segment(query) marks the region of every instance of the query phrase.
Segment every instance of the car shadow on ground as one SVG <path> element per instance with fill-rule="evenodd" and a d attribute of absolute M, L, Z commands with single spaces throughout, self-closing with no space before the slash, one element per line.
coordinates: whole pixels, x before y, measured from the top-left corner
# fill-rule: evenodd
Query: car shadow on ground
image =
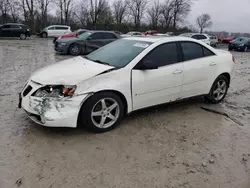
<path fill-rule="evenodd" d="M 191 107 L 199 108 L 204 105 L 205 105 L 209 104 L 201 97 L 197 97 L 195 98 L 185 99 L 180 101 L 164 104 L 159 105 L 147 108 L 132 112 L 132 113 L 124 117 L 124 118 L 121 123 L 116 129 L 120 129 L 124 127 L 125 126 L 131 126 L 132 129 L 133 120 L 134 121 L 138 118 L 145 118 L 152 115 L 153 115 L 156 119 L 158 115 L 171 113 L 171 111 L 175 111 L 179 110 L 181 114 L 183 110 L 187 110 Z M 47 135 L 48 134 L 52 134 L 68 136 L 83 135 L 95 135 L 95 133 L 90 132 L 85 129 L 84 126 L 80 126 L 80 125 L 76 128 L 55 127 L 46 127 L 38 125 L 33 122 L 31 122 L 33 127 L 38 131 Z M 149 125 L 144 125 L 147 126 Z"/>

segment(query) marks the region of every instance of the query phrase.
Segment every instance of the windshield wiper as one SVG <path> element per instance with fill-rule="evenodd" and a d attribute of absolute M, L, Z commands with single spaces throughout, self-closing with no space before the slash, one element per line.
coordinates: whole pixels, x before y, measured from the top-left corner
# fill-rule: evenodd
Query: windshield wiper
<path fill-rule="evenodd" d="M 100 60 L 91 60 L 97 63 L 104 64 L 105 65 L 109 65 L 110 67 L 110 64 L 106 62 L 104 62 Z"/>

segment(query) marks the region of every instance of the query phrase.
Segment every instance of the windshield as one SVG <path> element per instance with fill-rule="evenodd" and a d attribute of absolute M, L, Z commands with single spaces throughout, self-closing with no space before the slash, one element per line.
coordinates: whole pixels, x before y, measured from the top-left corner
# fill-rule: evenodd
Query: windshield
<path fill-rule="evenodd" d="M 97 50 L 86 56 L 87 59 L 97 62 L 102 62 L 105 64 L 119 68 L 124 67 L 128 64 L 138 55 L 150 45 L 153 43 L 149 42 L 135 40 L 121 39 L 113 42 Z"/>
<path fill-rule="evenodd" d="M 87 39 L 91 34 L 90 32 L 87 32 L 83 33 L 77 36 L 77 38 L 83 39 Z"/>
<path fill-rule="evenodd" d="M 238 38 L 233 41 L 234 42 L 239 43 L 243 43 L 243 44 L 248 42 L 250 40 L 247 38 Z"/>

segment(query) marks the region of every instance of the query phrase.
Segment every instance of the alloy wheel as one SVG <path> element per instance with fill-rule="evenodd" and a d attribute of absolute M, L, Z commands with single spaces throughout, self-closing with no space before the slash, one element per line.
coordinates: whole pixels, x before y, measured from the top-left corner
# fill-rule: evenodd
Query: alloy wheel
<path fill-rule="evenodd" d="M 216 101 L 218 101 L 222 99 L 225 95 L 227 90 L 227 84 L 225 80 L 219 80 L 217 83 L 215 88 L 213 92 L 213 96 Z"/>
<path fill-rule="evenodd" d="M 20 37 L 21 41 L 22 40 L 26 39 L 26 35 L 25 34 L 21 34 Z"/>
<path fill-rule="evenodd" d="M 117 101 L 111 98 L 104 98 L 100 100 L 93 106 L 93 107 L 91 111 L 91 119 L 94 125 L 99 128 L 105 129 L 110 127 L 115 124 L 119 117 L 120 113 L 120 109 L 119 105 Z"/>

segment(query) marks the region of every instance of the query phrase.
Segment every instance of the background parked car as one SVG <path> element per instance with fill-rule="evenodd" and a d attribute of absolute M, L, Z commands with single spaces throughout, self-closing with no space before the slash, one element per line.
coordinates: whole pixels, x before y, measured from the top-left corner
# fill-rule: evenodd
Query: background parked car
<path fill-rule="evenodd" d="M 158 33 L 158 31 L 154 30 L 150 30 L 143 33 L 143 34 L 148 36 L 149 35 L 154 35 Z"/>
<path fill-rule="evenodd" d="M 45 28 L 39 33 L 37 35 L 42 37 L 44 38 L 49 37 L 53 37 L 60 36 L 66 34 L 72 33 L 70 26 L 62 25 L 53 25 L 49 26 Z"/>
<path fill-rule="evenodd" d="M 222 43 L 224 43 L 228 44 L 233 40 L 237 38 L 235 37 L 227 37 L 222 39 Z"/>
<path fill-rule="evenodd" d="M 219 43 L 218 38 L 217 36 L 209 36 L 210 38 L 210 45 L 216 47 L 217 47 L 218 43 Z"/>
<path fill-rule="evenodd" d="M 89 30 L 83 29 L 79 29 L 71 33 L 67 34 L 57 37 L 54 38 L 53 43 L 57 42 L 55 41 L 62 38 L 71 38 L 76 37 L 81 34 Z"/>
<path fill-rule="evenodd" d="M 171 35 L 166 34 L 158 33 L 157 33 L 152 36 L 166 36 L 166 37 Z"/>
<path fill-rule="evenodd" d="M 248 38 L 242 37 L 240 37 L 230 42 L 228 48 L 229 51 L 234 50 L 247 52 L 250 48 L 250 39 Z"/>
<path fill-rule="evenodd" d="M 55 44 L 55 51 L 61 54 L 69 54 L 73 55 L 88 54 L 101 47 L 120 38 L 121 37 L 113 32 L 103 31 L 88 31 L 74 38 L 66 38 L 57 40 Z"/>
<path fill-rule="evenodd" d="M 142 36 L 143 34 L 143 33 L 135 31 L 130 31 L 132 32 L 129 32 L 125 34 L 121 35 L 121 37 L 125 37 L 136 36 Z"/>
<path fill-rule="evenodd" d="M 23 40 L 30 36 L 31 34 L 30 30 L 26 25 L 14 23 L 9 23 L 7 24 L 1 25 L 0 28 L 0 37 L 18 37 Z"/>
<path fill-rule="evenodd" d="M 184 33 L 179 36 L 181 36 L 193 38 L 197 40 L 199 40 L 209 45 L 210 45 L 211 41 L 210 42 L 210 38 L 207 34 L 193 33 Z"/>

